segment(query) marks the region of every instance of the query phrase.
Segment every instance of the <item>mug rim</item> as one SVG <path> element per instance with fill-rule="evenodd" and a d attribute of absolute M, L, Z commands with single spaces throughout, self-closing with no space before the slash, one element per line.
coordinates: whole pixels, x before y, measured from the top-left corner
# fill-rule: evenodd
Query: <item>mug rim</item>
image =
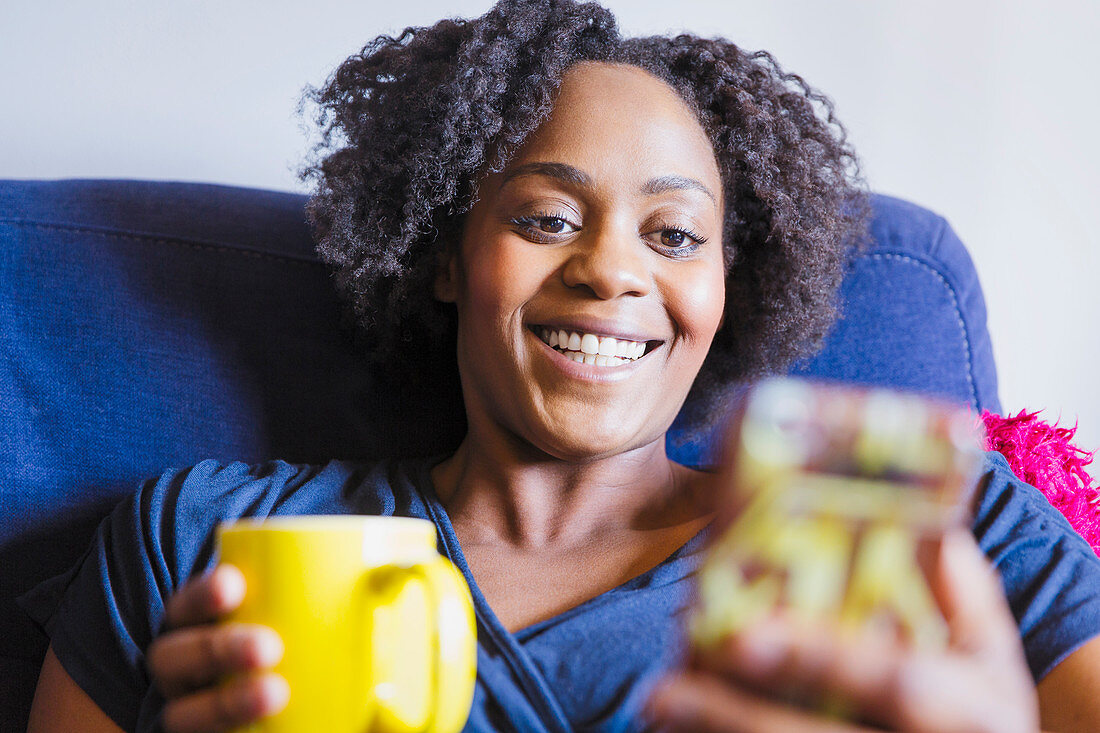
<path fill-rule="evenodd" d="M 402 537 L 430 540 L 434 547 L 436 536 L 436 526 L 429 520 L 420 518 L 382 515 L 280 515 L 261 517 L 243 517 L 218 523 L 217 534 L 229 532 L 284 532 L 303 533 L 360 532 L 369 531 L 371 535 L 383 534 L 390 539 Z"/>

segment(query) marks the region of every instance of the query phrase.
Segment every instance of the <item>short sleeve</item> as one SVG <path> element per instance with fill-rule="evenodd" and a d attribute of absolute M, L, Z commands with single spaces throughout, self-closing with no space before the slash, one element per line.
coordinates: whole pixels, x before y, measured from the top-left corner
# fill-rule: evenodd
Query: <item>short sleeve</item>
<path fill-rule="evenodd" d="M 20 606 L 47 632 L 56 655 L 70 676 L 112 720 L 125 730 L 154 730 L 163 701 L 151 686 L 144 664 L 146 648 L 163 627 L 165 602 L 189 577 L 205 572 L 213 562 L 213 527 L 225 517 L 270 513 L 288 489 L 306 479 L 313 469 L 277 462 L 253 468 L 241 463 L 222 465 L 209 460 L 188 469 L 169 471 L 158 479 L 146 482 L 136 494 L 122 502 L 100 525 L 86 554 L 72 570 L 42 583 L 19 599 Z"/>
<path fill-rule="evenodd" d="M 1028 663 L 1034 678 L 1038 681 L 1079 646 L 1100 633 L 1100 561 L 1088 544 L 1038 490 L 1016 478 L 1000 453 L 988 453 L 986 484 L 976 506 L 973 529 L 979 544 L 1000 574 L 1010 606 L 1019 626 Z"/>

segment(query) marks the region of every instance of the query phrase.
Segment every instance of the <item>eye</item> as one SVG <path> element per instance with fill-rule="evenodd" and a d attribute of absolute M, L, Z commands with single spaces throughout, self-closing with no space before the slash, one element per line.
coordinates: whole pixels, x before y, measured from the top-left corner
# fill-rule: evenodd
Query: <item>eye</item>
<path fill-rule="evenodd" d="M 691 241 L 690 237 L 683 231 L 675 229 L 666 229 L 661 232 L 660 240 L 662 245 L 670 247 L 681 247 L 686 243 Z"/>
<path fill-rule="evenodd" d="M 511 222 L 521 233 L 536 242 L 545 243 L 559 241 L 560 237 L 567 236 L 580 230 L 579 226 L 574 224 L 564 217 L 548 213 L 540 213 L 531 215 L 513 218 Z"/>
<path fill-rule="evenodd" d="M 687 227 L 667 225 L 659 225 L 653 232 L 645 237 L 650 240 L 651 244 L 671 256 L 685 256 L 691 254 L 708 240 Z"/>
<path fill-rule="evenodd" d="M 571 225 L 563 219 L 558 217 L 539 217 L 535 219 L 537 227 L 543 232 L 556 234 L 565 232 L 567 228 L 571 228 Z"/>

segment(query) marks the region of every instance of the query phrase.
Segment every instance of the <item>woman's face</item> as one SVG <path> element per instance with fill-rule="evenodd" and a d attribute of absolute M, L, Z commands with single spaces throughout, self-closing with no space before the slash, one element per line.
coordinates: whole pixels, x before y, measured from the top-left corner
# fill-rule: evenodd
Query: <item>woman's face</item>
<path fill-rule="evenodd" d="M 437 281 L 437 296 L 458 306 L 458 362 L 472 434 L 507 434 L 559 459 L 583 460 L 621 453 L 662 439 L 692 385 L 723 317 L 722 186 L 712 147 L 693 113 L 670 87 L 642 70 L 628 66 L 584 62 L 566 72 L 550 118 L 525 143 L 503 171 L 481 180 L 477 200 L 466 220 L 461 243 Z"/>

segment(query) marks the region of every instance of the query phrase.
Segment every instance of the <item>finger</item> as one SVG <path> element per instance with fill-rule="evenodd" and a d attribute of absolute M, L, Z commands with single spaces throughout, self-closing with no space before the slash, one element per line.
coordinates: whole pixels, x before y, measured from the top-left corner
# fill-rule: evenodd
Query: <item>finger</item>
<path fill-rule="evenodd" d="M 839 699 L 860 712 L 862 718 L 913 733 L 964 731 L 1009 731 L 1019 727 L 1026 715 L 1020 714 L 1028 694 L 1026 675 L 1021 676 L 1014 699 L 1004 700 L 1003 685 L 994 690 L 989 678 L 1005 674 L 1004 664 L 989 665 L 962 654 L 922 654 L 904 650 L 890 633 L 874 632 L 825 633 L 822 629 L 799 627 L 774 619 L 750 628 L 707 654 L 699 654 L 694 662 L 703 669 L 779 696 L 794 691 L 809 691 L 808 697 Z"/>
<path fill-rule="evenodd" d="M 1007 604 L 1000 579 L 967 531 L 957 531 L 945 537 L 936 570 L 931 579 L 932 588 L 950 629 L 951 645 L 954 649 L 965 652 L 1003 648 L 1006 639 L 1018 639 L 1018 630 Z M 1014 652 L 1019 645 L 1010 645 Z"/>
<path fill-rule="evenodd" d="M 168 633 L 160 637 L 150 646 L 147 661 L 150 672 L 157 686 L 167 699 L 177 697 L 232 673 L 269 668 L 278 663 L 283 656 L 284 646 L 278 633 L 266 626 L 247 624 L 227 624 L 221 626 L 209 625 L 187 628 Z"/>
<path fill-rule="evenodd" d="M 189 696 L 166 703 L 163 714 L 164 729 L 169 733 L 211 733 L 228 730 L 274 714 L 286 707 L 290 693 L 286 679 L 277 674 L 268 672 L 241 677 L 219 687 L 207 689 Z"/>
<path fill-rule="evenodd" d="M 166 605 L 166 623 L 168 628 L 178 628 L 213 621 L 238 607 L 243 599 L 245 591 L 245 580 L 240 571 L 232 565 L 220 564 L 212 572 L 188 582 L 176 593 L 171 597 Z"/>
<path fill-rule="evenodd" d="M 868 729 L 840 721 L 826 719 L 813 713 L 802 711 L 762 698 L 708 674 L 687 673 L 668 681 L 654 692 L 647 705 L 647 713 L 657 724 L 669 726 L 675 731 L 742 733 L 758 733 L 780 731 L 787 733 L 871 733 Z"/>
<path fill-rule="evenodd" d="M 964 656 L 938 657 L 923 655 L 911 657 L 899 669 L 895 714 L 890 723 L 900 729 L 914 733 L 953 733 L 957 731 L 971 733 L 1028 733 L 1040 729 L 1035 707 L 1028 704 L 1030 678 L 1026 678 L 1016 694 L 1008 687 L 991 685 L 989 678 L 998 671 L 979 667 Z"/>
<path fill-rule="evenodd" d="M 896 718 L 895 702 L 899 683 L 900 665 L 905 655 L 894 634 L 877 631 L 858 631 L 794 624 L 776 616 L 731 637 L 713 649 L 696 655 L 695 664 L 700 668 L 749 687 L 775 695 L 784 695 L 805 690 L 811 697 L 834 696 L 852 704 L 876 721 Z"/>

